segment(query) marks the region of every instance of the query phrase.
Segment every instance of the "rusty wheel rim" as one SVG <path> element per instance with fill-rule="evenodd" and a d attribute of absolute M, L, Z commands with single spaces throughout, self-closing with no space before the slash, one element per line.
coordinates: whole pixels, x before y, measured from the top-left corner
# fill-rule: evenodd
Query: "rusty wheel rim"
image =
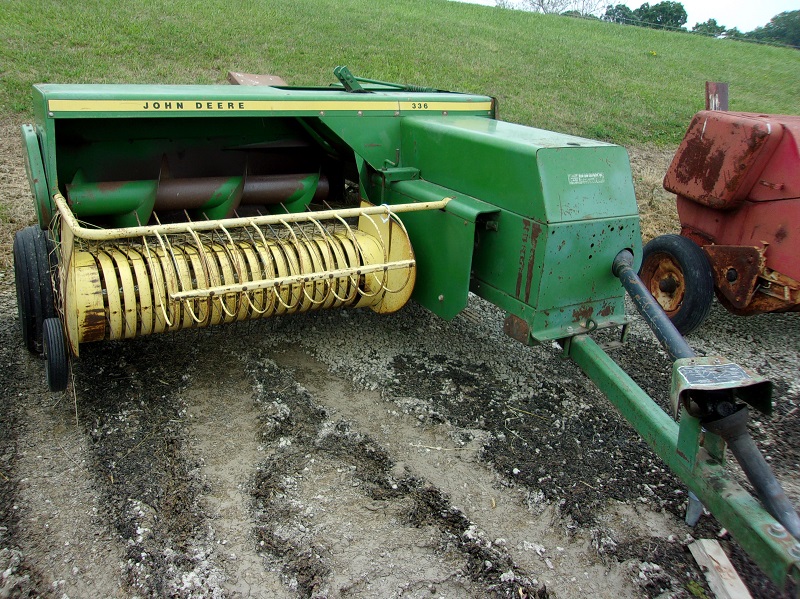
<path fill-rule="evenodd" d="M 676 259 L 665 253 L 656 253 L 651 255 L 641 269 L 642 278 L 650 292 L 662 308 L 670 317 L 678 311 L 683 301 L 686 287 L 684 274 Z"/>

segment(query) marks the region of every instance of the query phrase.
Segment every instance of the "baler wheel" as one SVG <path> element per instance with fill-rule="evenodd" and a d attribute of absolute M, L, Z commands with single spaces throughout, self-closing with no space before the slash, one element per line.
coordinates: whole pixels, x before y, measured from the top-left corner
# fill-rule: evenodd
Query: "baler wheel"
<path fill-rule="evenodd" d="M 24 343 L 29 351 L 39 354 L 42 350 L 43 320 L 56 316 L 53 287 L 51 277 L 53 243 L 48 234 L 38 226 L 33 225 L 18 232 L 15 236 L 14 244 L 15 282 L 17 291 L 18 311 Z"/>
<path fill-rule="evenodd" d="M 43 325 L 43 352 L 45 360 L 45 373 L 49 391 L 57 392 L 65 390 L 69 379 L 69 359 L 62 324 L 59 318 L 52 317 L 44 320 Z"/>
<path fill-rule="evenodd" d="M 681 334 L 688 334 L 700 326 L 708 316 L 714 295 L 714 284 L 712 270 L 706 254 L 697 244 L 679 235 L 671 234 L 657 237 L 645 245 L 640 273 L 643 282 Z"/>
<path fill-rule="evenodd" d="M 13 246 L 15 280 L 18 314 L 24 344 L 29 351 L 36 352 L 36 324 L 28 266 L 27 254 L 24 248 L 24 241 L 25 237 L 20 230 L 15 236 Z"/>

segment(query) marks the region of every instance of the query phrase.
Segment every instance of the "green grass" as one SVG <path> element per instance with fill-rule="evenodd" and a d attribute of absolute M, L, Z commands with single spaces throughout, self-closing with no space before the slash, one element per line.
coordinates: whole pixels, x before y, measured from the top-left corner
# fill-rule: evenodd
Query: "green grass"
<path fill-rule="evenodd" d="M 800 51 L 554 16 L 533 14 L 437 0 L 264 0 L 242 3 L 219 0 L 190 1 L 114 0 L 0 0 L 0 112 L 30 114 L 29 85 L 40 82 L 223 83 L 227 70 L 279 74 L 293 84 L 328 84 L 336 64 L 347 64 L 356 75 L 497 96 L 504 120 L 627 144 L 674 145 L 679 141 L 693 113 L 702 108 L 705 80 L 730 82 L 731 110 L 800 114 Z"/>

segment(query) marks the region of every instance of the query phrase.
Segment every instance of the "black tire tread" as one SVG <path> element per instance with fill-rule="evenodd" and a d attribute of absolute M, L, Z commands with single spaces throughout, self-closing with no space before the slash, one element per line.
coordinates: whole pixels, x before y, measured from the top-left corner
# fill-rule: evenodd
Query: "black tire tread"
<path fill-rule="evenodd" d="M 26 348 L 31 352 L 36 352 L 35 334 L 36 324 L 33 309 L 33 301 L 28 272 L 24 239 L 27 235 L 20 231 L 14 236 L 13 248 L 18 314 L 23 341 Z"/>
<path fill-rule="evenodd" d="M 67 389 L 69 378 L 69 357 L 67 352 L 63 329 L 60 319 L 52 317 L 43 320 L 43 349 L 45 360 L 45 373 L 49 391 L 58 392 Z"/>

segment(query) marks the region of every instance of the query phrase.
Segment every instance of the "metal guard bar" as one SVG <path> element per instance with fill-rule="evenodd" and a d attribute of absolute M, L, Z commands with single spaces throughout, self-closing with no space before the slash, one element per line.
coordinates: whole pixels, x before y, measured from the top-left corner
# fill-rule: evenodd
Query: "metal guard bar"
<path fill-rule="evenodd" d="M 219 295 L 251 291 L 296 284 L 323 281 L 342 277 L 357 276 L 379 272 L 386 272 L 390 270 L 414 267 L 415 260 L 402 260 L 387 263 L 327 271 L 252 281 L 244 284 L 235 284 L 188 291 L 171 293 L 169 297 L 174 300 L 180 301 L 190 299 L 204 298 Z"/>
<path fill-rule="evenodd" d="M 277 225 L 283 223 L 295 223 L 308 221 L 312 218 L 316 220 L 343 219 L 366 215 L 389 216 L 400 213 L 444 209 L 452 198 L 447 197 L 435 202 L 421 202 L 404 204 L 373 206 L 358 208 L 248 217 L 233 218 L 214 220 L 109 229 L 97 229 L 84 227 L 74 216 L 62 194 L 56 193 L 53 197 L 63 222 L 72 230 L 76 237 L 87 240 L 100 241 L 147 236 L 161 234 L 177 234 L 213 230 L 221 227 L 230 228 L 257 225 Z"/>
<path fill-rule="evenodd" d="M 565 340 L 565 351 L 592 380 L 654 451 L 712 512 L 722 525 L 729 530 L 746 551 L 778 586 L 786 588 L 790 582 L 800 585 L 800 544 L 773 517 L 768 514 L 758 501 L 727 475 L 723 465 L 700 445 L 693 460 L 678 449 L 678 437 L 694 434 L 698 438 L 700 430 L 699 421 L 682 410 L 680 426 L 666 413 L 591 338 L 581 335 Z"/>

